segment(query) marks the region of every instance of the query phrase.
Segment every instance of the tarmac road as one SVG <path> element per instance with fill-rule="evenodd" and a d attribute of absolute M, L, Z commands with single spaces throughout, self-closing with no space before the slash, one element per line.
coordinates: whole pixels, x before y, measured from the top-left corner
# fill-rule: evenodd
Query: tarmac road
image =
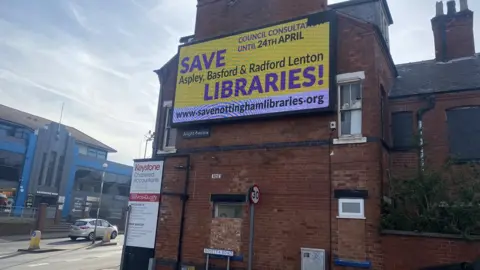
<path fill-rule="evenodd" d="M 55 269 L 62 270 L 66 269 L 71 270 L 108 270 L 119 269 L 123 240 L 123 234 L 114 240 L 119 244 L 115 246 L 102 246 L 92 247 L 89 241 L 77 241 L 73 242 L 68 239 L 59 239 L 45 240 L 41 242 L 41 248 L 45 249 L 49 248 L 64 249 L 61 251 L 33 254 L 16 252 L 20 248 L 28 248 L 28 241 L 24 241 L 4 243 L 0 243 L 0 270 L 48 270 Z"/>

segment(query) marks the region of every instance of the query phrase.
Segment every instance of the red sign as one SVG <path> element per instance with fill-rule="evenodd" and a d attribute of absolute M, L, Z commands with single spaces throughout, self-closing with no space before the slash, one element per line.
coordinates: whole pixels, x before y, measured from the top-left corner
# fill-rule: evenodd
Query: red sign
<path fill-rule="evenodd" d="M 160 200 L 160 194 L 147 194 L 134 193 L 130 194 L 129 200 L 133 202 L 159 202 Z"/>
<path fill-rule="evenodd" d="M 249 198 L 250 202 L 254 204 L 258 204 L 260 200 L 260 190 L 258 186 L 256 185 L 254 185 L 250 188 L 249 193 Z"/>

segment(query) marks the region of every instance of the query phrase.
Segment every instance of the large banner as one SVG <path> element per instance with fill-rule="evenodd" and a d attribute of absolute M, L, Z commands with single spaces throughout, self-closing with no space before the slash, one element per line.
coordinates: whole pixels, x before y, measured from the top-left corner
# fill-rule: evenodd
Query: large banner
<path fill-rule="evenodd" d="M 172 124 L 207 122 L 213 120 L 243 118 L 247 117 L 325 110 L 331 110 L 330 92 L 331 88 L 331 42 L 332 22 L 321 13 L 301 19 L 261 29 L 203 42 L 185 45 L 179 48 L 179 62 Z"/>
<path fill-rule="evenodd" d="M 128 232 L 126 241 L 126 245 L 133 247 L 154 248 L 160 199 L 161 199 L 161 188 L 163 168 L 163 161 L 135 161 L 130 190 L 129 204 L 131 208 L 128 226 Z"/>

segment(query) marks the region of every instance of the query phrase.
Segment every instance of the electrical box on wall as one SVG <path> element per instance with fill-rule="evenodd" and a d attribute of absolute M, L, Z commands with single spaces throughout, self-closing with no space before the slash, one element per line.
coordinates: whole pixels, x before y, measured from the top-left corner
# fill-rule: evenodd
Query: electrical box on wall
<path fill-rule="evenodd" d="M 321 249 L 307 248 L 301 248 L 301 270 L 325 270 L 325 254 L 326 254 L 325 250 Z"/>

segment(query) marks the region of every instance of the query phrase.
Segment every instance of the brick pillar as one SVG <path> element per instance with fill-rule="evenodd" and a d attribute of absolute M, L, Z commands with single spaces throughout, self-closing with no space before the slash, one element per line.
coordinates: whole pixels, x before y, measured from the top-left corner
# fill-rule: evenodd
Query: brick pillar
<path fill-rule="evenodd" d="M 45 203 L 41 203 L 38 208 L 37 218 L 36 225 L 36 230 L 38 230 L 43 231 L 45 226 L 46 217 L 47 211 L 47 204 Z"/>
<path fill-rule="evenodd" d="M 60 224 L 62 216 L 62 209 L 64 208 L 59 206 L 61 205 L 57 205 L 57 206 L 54 222 L 55 225 Z"/>

